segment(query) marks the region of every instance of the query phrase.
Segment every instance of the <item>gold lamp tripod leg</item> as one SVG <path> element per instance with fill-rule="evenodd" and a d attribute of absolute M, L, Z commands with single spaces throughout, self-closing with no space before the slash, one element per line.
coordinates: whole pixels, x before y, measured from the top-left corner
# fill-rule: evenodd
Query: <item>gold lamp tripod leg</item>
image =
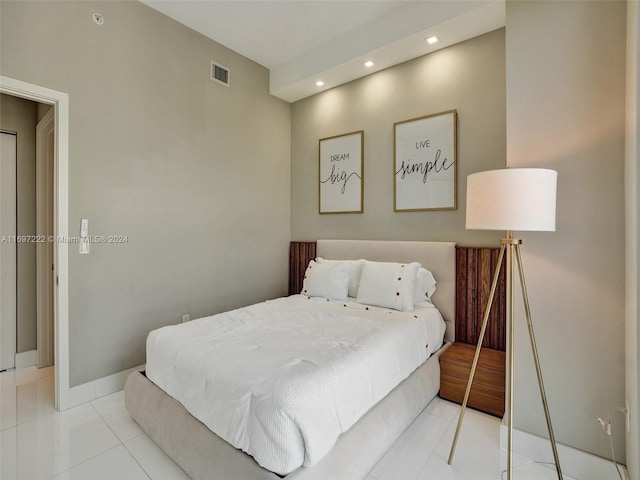
<path fill-rule="evenodd" d="M 551 445 L 557 472 L 558 479 L 563 480 L 556 443 L 551 421 L 543 380 L 538 354 L 532 322 L 522 263 L 520 249 L 520 243 L 514 245 L 518 266 L 524 304 L 529 334 L 536 372 L 548 430 Z"/>
<path fill-rule="evenodd" d="M 466 407 L 475 373 L 482 344 L 484 338 L 490 311 L 493 301 L 506 246 L 503 242 L 499 255 L 497 267 L 493 278 L 489 296 L 487 308 L 485 310 L 477 344 L 463 401 L 462 408 L 460 413 L 454 438 L 448 460 L 448 464 L 451 466 L 463 419 L 466 411 Z"/>
<path fill-rule="evenodd" d="M 513 238 L 510 231 L 508 238 L 501 239 L 501 248 L 486 309 L 484 315 L 477 345 L 453 441 L 448 460 L 448 465 L 452 463 L 477 365 L 480 352 L 485 333 L 506 246 L 509 246 L 509 312 L 509 363 L 507 415 L 508 427 L 507 458 L 507 479 L 511 480 L 513 476 L 513 406 L 514 322 L 514 304 L 513 300 L 514 280 L 513 270 L 514 266 L 514 255 L 517 263 L 530 340 L 548 430 L 557 473 L 559 480 L 563 480 L 555 439 L 551 422 L 533 328 L 520 251 L 521 240 Z"/>

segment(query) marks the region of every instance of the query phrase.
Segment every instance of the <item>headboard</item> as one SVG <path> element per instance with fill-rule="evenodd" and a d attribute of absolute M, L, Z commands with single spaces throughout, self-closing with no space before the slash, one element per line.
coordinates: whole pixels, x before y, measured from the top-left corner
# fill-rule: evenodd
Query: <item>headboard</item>
<path fill-rule="evenodd" d="M 447 321 L 446 340 L 476 345 L 500 249 L 495 247 L 465 247 L 443 242 L 363 241 L 343 240 L 321 240 L 317 241 L 292 241 L 290 245 L 289 295 L 299 293 L 302 289 L 304 273 L 310 260 L 320 256 L 327 258 L 342 259 L 367 258 L 380 261 L 419 261 L 433 272 L 438 283 L 434 301 Z M 506 345 L 506 270 L 504 257 L 503 262 L 483 346 L 488 348 L 505 351 Z M 455 259 L 454 271 L 451 270 L 451 254 Z"/>
<path fill-rule="evenodd" d="M 316 245 L 316 255 L 324 258 L 337 260 L 356 259 L 362 258 L 373 261 L 402 262 L 419 262 L 426 268 L 432 272 L 437 282 L 437 289 L 432 300 L 444 317 L 447 326 L 445 337 L 447 341 L 454 341 L 455 335 L 455 253 L 455 243 L 449 242 L 391 241 L 355 240 L 317 240 Z"/>

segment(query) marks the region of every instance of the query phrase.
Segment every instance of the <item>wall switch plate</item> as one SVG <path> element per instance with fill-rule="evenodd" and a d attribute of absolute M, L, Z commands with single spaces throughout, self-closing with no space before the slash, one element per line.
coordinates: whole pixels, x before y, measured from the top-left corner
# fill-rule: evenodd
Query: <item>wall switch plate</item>
<path fill-rule="evenodd" d="M 89 237 L 80 237 L 79 242 L 79 253 L 82 254 L 89 254 L 90 252 L 90 244 Z"/>
<path fill-rule="evenodd" d="M 82 220 L 81 218 L 80 237 L 87 237 L 88 235 L 88 219 L 83 218 Z"/>
<path fill-rule="evenodd" d="M 90 242 L 88 234 L 88 219 L 84 218 L 81 221 L 79 241 L 79 254 L 89 254 L 90 250 Z"/>
<path fill-rule="evenodd" d="M 627 433 L 630 433 L 631 429 L 631 416 L 630 405 L 627 399 L 625 407 L 625 415 L 626 427 Z"/>

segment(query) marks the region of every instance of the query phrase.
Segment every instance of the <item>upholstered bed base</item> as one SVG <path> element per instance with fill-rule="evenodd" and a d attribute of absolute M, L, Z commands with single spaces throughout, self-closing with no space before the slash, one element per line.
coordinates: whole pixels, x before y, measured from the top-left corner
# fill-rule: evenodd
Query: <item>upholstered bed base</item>
<path fill-rule="evenodd" d="M 126 408 L 134 419 L 157 445 L 163 450 L 195 480 L 278 480 L 279 476 L 262 468 L 248 454 L 236 449 L 209 430 L 206 426 L 189 414 L 181 404 L 157 387 L 142 374 L 137 371 L 129 376 L 124 391 Z M 438 393 L 440 380 L 439 356 L 448 347 L 448 343 L 429 359 L 368 412 L 346 432 L 341 435 L 331 451 L 312 468 L 301 467 L 286 476 L 287 480 L 362 480 L 401 434 Z M 443 315 L 447 326 L 446 341 L 453 341 L 455 308 L 455 244 L 448 242 L 412 242 L 333 240 L 317 240 L 317 255 L 330 259 L 352 259 L 365 258 L 369 260 L 402 262 L 417 261 L 429 268 L 437 279 L 438 285 L 433 301 Z"/>
<path fill-rule="evenodd" d="M 250 456 L 236 449 L 209 430 L 206 426 L 189 414 L 182 405 L 164 392 L 138 371 L 129 376 L 124 390 L 125 406 L 133 418 L 156 444 L 179 465 L 193 480 L 276 480 L 281 477 L 260 467 Z M 440 375 L 439 356 L 450 344 L 446 344 L 374 407 L 351 428 L 340 437 L 331 452 L 312 468 L 302 467 L 285 476 L 287 480 L 362 480 L 408 426 L 438 393 Z"/>

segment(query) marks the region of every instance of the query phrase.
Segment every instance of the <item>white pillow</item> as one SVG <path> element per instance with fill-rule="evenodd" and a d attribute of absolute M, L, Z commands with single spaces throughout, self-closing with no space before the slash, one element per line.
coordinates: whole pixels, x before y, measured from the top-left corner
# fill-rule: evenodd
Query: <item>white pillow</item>
<path fill-rule="evenodd" d="M 318 263 L 313 260 L 311 260 L 306 270 L 303 285 L 302 294 L 314 297 L 323 297 L 332 300 L 347 300 L 349 278 L 350 264 L 345 262 L 337 263 Z"/>
<path fill-rule="evenodd" d="M 358 292 L 361 275 L 363 266 L 366 261 L 362 259 L 358 260 L 331 260 L 325 259 L 321 257 L 317 257 L 316 262 L 320 264 L 325 263 L 331 264 L 340 263 L 348 263 L 350 267 L 348 290 L 348 297 L 356 297 Z"/>
<path fill-rule="evenodd" d="M 413 311 L 416 279 L 420 264 L 416 262 L 405 264 L 385 262 L 377 262 L 365 261 L 362 272 L 357 298 L 359 303 L 405 311 Z"/>
<path fill-rule="evenodd" d="M 436 290 L 436 281 L 431 272 L 421 266 L 417 274 L 414 301 L 414 306 L 424 306 L 431 303 L 431 298 Z"/>

